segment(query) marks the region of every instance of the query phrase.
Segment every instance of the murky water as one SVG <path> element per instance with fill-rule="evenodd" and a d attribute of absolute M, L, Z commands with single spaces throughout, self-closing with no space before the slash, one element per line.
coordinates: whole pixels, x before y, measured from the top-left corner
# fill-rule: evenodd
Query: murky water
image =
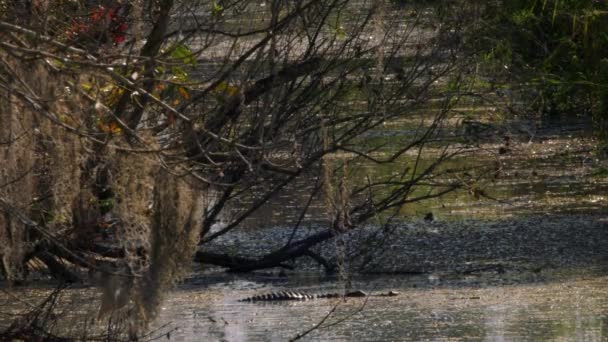
<path fill-rule="evenodd" d="M 283 341 L 295 337 L 317 324 L 338 304 L 336 311 L 323 324 L 330 327 L 317 329 L 303 340 L 330 341 L 592 341 L 608 340 L 608 272 L 597 252 L 593 258 L 574 260 L 583 253 L 564 245 L 550 246 L 543 241 L 549 236 L 554 241 L 571 239 L 565 232 L 569 229 L 576 235 L 576 222 L 562 230 L 536 231 L 533 235 L 520 237 L 520 245 L 507 252 L 513 258 L 522 258 L 525 265 L 474 272 L 443 273 L 433 272 L 415 276 L 396 275 L 353 279 L 353 287 L 373 292 L 400 291 L 402 296 L 390 298 L 351 299 L 347 301 L 321 300 L 293 303 L 241 303 L 237 299 L 259 293 L 290 288 L 314 292 L 336 290 L 343 284 L 330 279 L 292 275 L 287 279 L 269 278 L 234 279 L 213 284 L 189 285 L 176 290 L 166 304 L 161 317 L 180 327 L 171 337 L 184 340 L 253 341 Z M 475 154 L 475 162 L 484 163 L 501 162 L 501 176 L 482 185 L 488 194 L 500 200 L 476 199 L 467 192 L 454 193 L 440 199 L 410 205 L 402 211 L 403 217 L 418 219 L 431 210 L 442 220 L 457 222 L 462 219 L 497 219 L 549 213 L 605 213 L 608 189 L 608 180 L 598 173 L 602 164 L 592 156 L 593 142 L 583 130 L 572 136 L 547 135 L 537 139 L 521 139 L 512 144 L 512 150 L 506 155 L 498 155 L 499 142 L 486 142 Z M 280 225 L 297 216 L 313 182 L 304 180 L 290 188 L 246 222 L 251 229 Z M 472 232 L 463 232 L 459 240 L 464 254 L 481 248 L 502 250 L 501 239 L 475 246 L 476 240 L 466 241 Z M 604 242 L 606 225 L 599 224 L 588 238 Z M 308 217 L 311 222 L 324 215 L 324 207 L 312 207 Z M 469 156 L 453 162 L 452 166 L 461 166 L 474 160 Z M 393 171 L 371 168 L 366 171 L 372 174 Z M 426 234 L 444 234 L 431 226 Z M 438 262 L 428 255 L 424 258 L 431 266 Z M 456 263 L 469 264 L 464 258 L 452 257 Z M 537 250 L 537 254 L 550 257 L 530 258 Z M 498 258 L 487 262 L 508 263 Z M 432 241 L 443 245 L 450 241 Z M 438 247 L 437 253 L 449 252 Z M 501 230 L 499 223 L 491 229 Z M 389 253 L 400 253 L 392 248 Z"/>
<path fill-rule="evenodd" d="M 423 340 L 440 341 L 455 340 L 520 341 L 601 341 L 608 337 L 608 290 L 605 285 L 607 277 L 596 273 L 574 276 L 566 274 L 525 274 L 516 281 L 506 276 L 469 277 L 462 279 L 442 279 L 440 275 L 409 277 L 383 277 L 353 281 L 353 286 L 374 292 L 397 290 L 401 292 L 399 297 L 338 300 L 316 300 L 303 302 L 257 303 L 238 302 L 237 299 L 262 291 L 295 288 L 314 291 L 335 289 L 336 282 L 327 281 L 314 284 L 318 279 L 296 279 L 281 281 L 255 281 L 235 280 L 202 287 L 190 286 L 174 291 L 162 312 L 161 321 L 169 320 L 180 329 L 170 335 L 174 340 L 284 341 L 294 337 L 317 324 L 335 305 L 339 308 L 324 322 L 330 327 L 315 330 L 303 340 L 328 341 L 419 341 Z"/>
<path fill-rule="evenodd" d="M 451 194 L 444 198 L 408 206 L 401 211 L 404 218 L 418 220 L 430 210 L 442 221 L 450 223 L 417 227 L 411 238 L 404 236 L 404 244 L 388 245 L 384 264 L 404 263 L 404 269 L 424 266 L 424 275 L 352 276 L 352 287 L 374 293 L 395 290 L 401 292 L 399 297 L 338 300 L 321 299 L 303 302 L 255 303 L 239 302 L 241 298 L 264 292 L 292 289 L 314 292 L 339 291 L 345 283 L 319 274 L 290 274 L 285 278 L 274 276 L 234 276 L 203 270 L 169 293 L 156 323 L 159 333 L 178 341 L 284 341 L 296 337 L 319 323 L 330 311 L 335 310 L 320 327 L 302 339 L 314 341 L 608 341 L 608 267 L 604 267 L 608 254 L 602 255 L 601 244 L 608 245 L 608 227 L 601 215 L 606 212 L 608 182 L 601 161 L 594 159 L 592 152 L 593 141 L 582 132 L 575 136 L 565 137 L 546 135 L 541 139 L 513 142 L 512 151 L 504 156 L 495 153 L 501 143 L 486 141 L 474 155 L 474 160 L 481 164 L 500 161 L 501 177 L 482 184 L 487 193 L 502 201 L 473 198 L 467 191 Z M 303 178 L 245 222 L 249 232 L 288 224 L 297 217 L 314 183 Z M 483 235 L 474 229 L 450 230 L 449 224 L 457 225 L 460 219 L 496 219 L 551 212 L 594 213 L 595 218 L 580 221 L 586 228 L 577 233 L 579 221 L 575 220 L 558 229 L 525 229 L 526 221 L 516 227 L 506 227 L 510 222 L 487 224 L 491 233 Z M 79 323 L 65 329 L 78 329 L 95 319 L 99 294 L 92 288 L 66 290 L 61 310 Z M 6 313 L 21 311 L 27 302 L 37 302 L 49 291 L 47 286 L 40 289 L 22 288 L 0 293 L 1 328 L 13 317 Z M 306 217 L 310 223 L 325 215 L 324 207 L 313 205 Z M 405 127 L 388 125 L 391 137 L 411 134 Z M 390 173 L 393 169 L 369 168 L 364 171 L 374 175 Z M 473 160 L 470 156 L 453 161 L 451 167 L 461 166 Z M 563 219 L 556 218 L 546 224 L 552 227 Z M 485 269 L 479 265 L 499 265 Z M 529 235 L 517 237 L 525 231 Z"/>
<path fill-rule="evenodd" d="M 209 273 L 190 280 L 185 284 L 170 292 L 154 328 L 162 326 L 155 336 L 167 337 L 174 341 L 285 341 L 295 337 L 316 325 L 333 310 L 320 328 L 303 337 L 304 341 L 605 341 L 608 337 L 608 269 L 590 268 L 531 273 L 471 275 L 457 278 L 436 274 L 413 276 L 369 277 L 352 279 L 352 286 L 373 293 L 395 290 L 401 293 L 396 297 L 351 298 L 345 301 L 338 299 L 321 299 L 297 302 L 248 303 L 237 300 L 256 293 L 287 289 L 296 289 L 313 292 L 337 290 L 339 284 L 335 279 L 312 275 L 284 278 L 255 276 L 247 278 Z M 66 290 L 62 301 L 65 312 L 73 317 L 71 330 L 94 315 L 90 289 Z M 23 300 L 31 300 L 43 293 L 29 290 L 27 296 L 20 295 Z"/>
<path fill-rule="evenodd" d="M 553 211 L 579 213 L 603 211 L 608 206 L 608 179 L 605 174 L 608 164 L 594 156 L 595 141 L 592 136 L 591 128 L 588 126 L 568 134 L 562 134 L 549 127 L 536 131 L 531 135 L 516 132 L 510 135 L 512 139 L 508 154 L 500 155 L 499 150 L 503 143 L 502 135 L 492 136 L 457 157 L 447 161 L 441 170 L 480 167 L 471 177 L 480 177 L 475 186 L 489 197 L 475 197 L 468 188 L 434 199 L 410 203 L 400 209 L 400 217 L 406 220 L 417 220 L 430 211 L 443 220 L 484 219 L 526 214 L 541 214 Z M 276 225 L 287 225 L 297 221 L 316 183 L 314 176 L 299 178 L 243 222 L 242 227 L 254 229 Z M 411 166 L 418 156 L 400 158 L 395 164 L 386 165 L 350 163 L 351 180 L 355 185 L 365 182 L 368 178 L 378 180 L 401 171 Z M 419 129 L 419 121 L 389 123 L 378 132 L 381 142 L 390 142 L 382 153 L 386 153 L 406 144 Z M 325 203 L 321 198 L 312 202 L 304 218 L 304 222 L 317 223 L 323 221 L 327 214 Z M 423 165 L 433 161 L 439 148 L 426 148 L 419 162 Z M 242 198 L 242 203 L 234 208 L 247 207 L 254 199 Z M 411 196 L 429 191 L 424 187 L 417 187 Z M 490 177 L 495 168 L 500 170 L 496 177 Z"/>
<path fill-rule="evenodd" d="M 500 259 L 500 252 L 491 260 L 481 260 L 481 248 L 501 250 L 500 241 L 481 246 L 466 242 L 475 231 L 457 232 L 465 237 L 448 235 L 436 225 L 420 232 L 426 245 L 390 245 L 388 258 L 395 264 L 397 249 L 407 246 L 428 248 L 419 255 L 403 250 L 405 268 L 424 266 L 427 273 L 416 275 L 351 276 L 351 287 L 373 293 L 399 290 L 400 296 L 341 300 L 323 299 L 299 302 L 246 303 L 237 300 L 259 293 L 289 289 L 313 292 L 339 292 L 345 283 L 319 274 L 291 274 L 285 278 L 274 276 L 238 276 L 202 271 L 168 293 L 154 328 L 159 328 L 158 334 L 175 341 L 286 341 L 303 333 L 325 320 L 319 327 L 302 339 L 310 341 L 608 341 L 608 269 L 601 265 L 606 261 L 593 252 L 588 258 L 574 258 L 567 242 L 548 252 L 542 250 L 542 234 L 527 237 L 539 240 L 535 243 L 521 244 L 506 253 L 511 258 L 529 258 L 524 261 Z M 593 213 L 604 212 L 608 201 L 608 179 L 600 161 L 593 156 L 593 142 L 586 131 L 580 131 L 568 136 L 563 134 L 515 137 L 508 154 L 497 153 L 502 143 L 501 138 L 483 140 L 472 152 L 447 163 L 446 168 L 459 168 L 474 164 L 500 166 L 500 175 L 476 185 L 498 201 L 475 197 L 465 190 L 441 198 L 405 206 L 401 212 L 402 218 L 418 220 L 431 211 L 442 221 L 497 218 L 556 212 Z M 243 223 L 248 230 L 289 225 L 297 219 L 315 183 L 312 178 L 302 178 L 287 188 Z M 95 320 L 99 296 L 94 288 L 66 289 L 59 308 L 66 317 L 60 329 L 78 331 Z M 49 291 L 50 286 L 41 285 L 37 288 L 22 288 L 0 291 L 0 330 L 31 303 L 38 303 Z M 368 144 L 391 142 L 379 153 L 385 153 L 405 144 L 421 127 L 418 116 L 408 122 L 391 122 L 364 137 Z M 412 163 L 413 156 L 389 167 L 360 165 L 360 176 L 382 177 L 403 169 Z M 326 214 L 323 200 L 312 204 L 305 218 L 305 223 L 322 221 Z M 471 265 L 478 268 L 482 261 L 501 266 L 473 272 L 464 267 L 457 272 L 446 272 L 445 268 Z M 457 249 L 434 249 L 433 243 L 444 245 L 450 237 L 460 243 Z M 553 259 L 542 259 L 543 264 L 533 265 L 536 260 L 527 257 L 534 252 L 545 252 Z M 471 253 L 470 259 L 447 253 L 441 258 L 433 258 L 432 253 L 452 252 Z M 444 264 L 440 271 L 432 271 L 444 259 L 458 260 L 459 265 Z M 607 234 L 588 235 L 600 245 Z M 202 64 L 200 72 L 211 75 L 213 67 Z M 556 230 L 557 240 L 566 238 L 562 230 Z M 431 156 L 435 152 L 431 146 L 424 157 Z M 429 239 L 434 235 L 443 235 L 444 239 Z M 251 30 L 261 24 L 252 21 Z M 567 262 L 563 264 L 557 258 L 562 256 Z M 608 230 L 608 226 L 598 225 L 599 229 Z M 226 49 L 233 44 L 227 40 Z"/>

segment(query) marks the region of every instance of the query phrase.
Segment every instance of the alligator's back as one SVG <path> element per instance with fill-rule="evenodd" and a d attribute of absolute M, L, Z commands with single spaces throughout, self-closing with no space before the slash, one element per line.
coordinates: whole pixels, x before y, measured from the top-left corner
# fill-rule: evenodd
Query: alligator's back
<path fill-rule="evenodd" d="M 313 294 L 309 294 L 299 291 L 282 291 L 278 292 L 274 292 L 252 296 L 253 297 L 248 297 L 239 301 L 245 301 L 249 302 L 258 301 L 278 301 L 297 300 L 297 301 L 313 299 L 318 298 L 318 296 Z"/>
<path fill-rule="evenodd" d="M 331 293 L 311 294 L 299 291 L 284 291 L 267 293 L 245 298 L 239 301 L 253 302 L 258 301 L 301 301 L 320 298 L 329 298 L 352 297 L 367 297 L 369 293 L 359 290 L 343 293 Z M 384 293 L 373 295 L 371 296 L 397 296 L 399 293 L 395 291 L 389 291 L 388 293 Z"/>

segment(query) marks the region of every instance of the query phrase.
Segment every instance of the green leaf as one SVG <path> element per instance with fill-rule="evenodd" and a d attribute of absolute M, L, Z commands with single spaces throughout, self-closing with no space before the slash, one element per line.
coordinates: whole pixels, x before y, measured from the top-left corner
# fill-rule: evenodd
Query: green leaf
<path fill-rule="evenodd" d="M 221 15 L 223 13 L 224 9 L 224 7 L 216 2 L 213 3 L 212 11 L 213 15 Z"/>
<path fill-rule="evenodd" d="M 171 51 L 170 56 L 173 58 L 181 60 L 182 62 L 186 64 L 195 65 L 196 63 L 196 59 L 192 53 L 192 51 L 187 46 L 180 44 L 174 47 Z"/>
<path fill-rule="evenodd" d="M 171 79 L 172 81 L 183 82 L 187 82 L 188 80 L 188 75 L 181 67 L 177 66 L 172 66 L 171 69 L 172 76 Z"/>
<path fill-rule="evenodd" d="M 154 73 L 157 75 L 161 75 L 165 73 L 166 71 L 166 69 L 162 66 L 156 66 L 154 70 Z"/>

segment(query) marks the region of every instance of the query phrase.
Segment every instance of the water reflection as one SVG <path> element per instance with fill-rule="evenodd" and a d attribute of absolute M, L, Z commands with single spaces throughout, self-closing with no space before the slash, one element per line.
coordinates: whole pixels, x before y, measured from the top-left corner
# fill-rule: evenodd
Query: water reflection
<path fill-rule="evenodd" d="M 475 166 L 480 167 L 472 177 L 478 177 L 494 165 L 500 168 L 498 177 L 483 177 L 474 184 L 490 197 L 475 196 L 466 190 L 450 193 L 440 198 L 411 203 L 401 208 L 400 216 L 409 220 L 423 217 L 430 211 L 443 220 L 455 220 L 475 218 L 499 218 L 505 215 L 544 213 L 550 211 L 581 213 L 598 210 L 607 205 L 608 200 L 604 195 L 608 190 L 608 181 L 597 172 L 603 170 L 601 162 L 594 159 L 592 153 L 595 143 L 583 129 L 568 137 L 546 134 L 530 140 L 515 136 L 511 139 L 511 151 L 503 156 L 497 153 L 502 143 L 499 137 L 486 141 L 466 154 L 446 161 L 440 170 L 458 170 Z M 242 226 L 254 229 L 263 226 L 284 225 L 297 220 L 316 182 L 313 175 L 302 177 L 287 187 L 245 221 Z M 379 180 L 400 172 L 413 164 L 417 156 L 405 156 L 392 164 L 368 165 L 364 162 L 351 164 L 350 176 L 354 186 L 369 179 Z M 396 149 L 411 138 L 411 123 L 399 122 L 388 128 L 383 126 L 378 144 L 386 145 L 386 152 Z M 326 216 L 325 201 L 316 199 L 309 207 L 303 223 L 317 224 Z M 427 147 L 420 162 L 420 169 L 432 162 L 441 148 Z M 240 203 L 234 204 L 234 210 L 248 207 L 254 199 L 242 198 Z M 417 187 L 410 197 L 430 191 L 425 187 Z"/>

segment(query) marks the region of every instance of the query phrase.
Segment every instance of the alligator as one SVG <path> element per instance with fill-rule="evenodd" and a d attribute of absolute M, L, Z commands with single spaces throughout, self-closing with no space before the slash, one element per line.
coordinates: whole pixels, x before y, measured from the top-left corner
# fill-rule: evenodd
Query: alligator
<path fill-rule="evenodd" d="M 360 290 L 348 292 L 343 295 L 340 293 L 332 293 L 310 294 L 299 291 L 283 291 L 257 295 L 239 300 L 239 301 L 244 302 L 267 301 L 301 301 L 322 298 L 360 297 L 366 297 L 370 296 L 381 297 L 387 297 L 398 296 L 400 292 L 394 291 L 390 291 L 385 293 L 369 294 Z"/>

